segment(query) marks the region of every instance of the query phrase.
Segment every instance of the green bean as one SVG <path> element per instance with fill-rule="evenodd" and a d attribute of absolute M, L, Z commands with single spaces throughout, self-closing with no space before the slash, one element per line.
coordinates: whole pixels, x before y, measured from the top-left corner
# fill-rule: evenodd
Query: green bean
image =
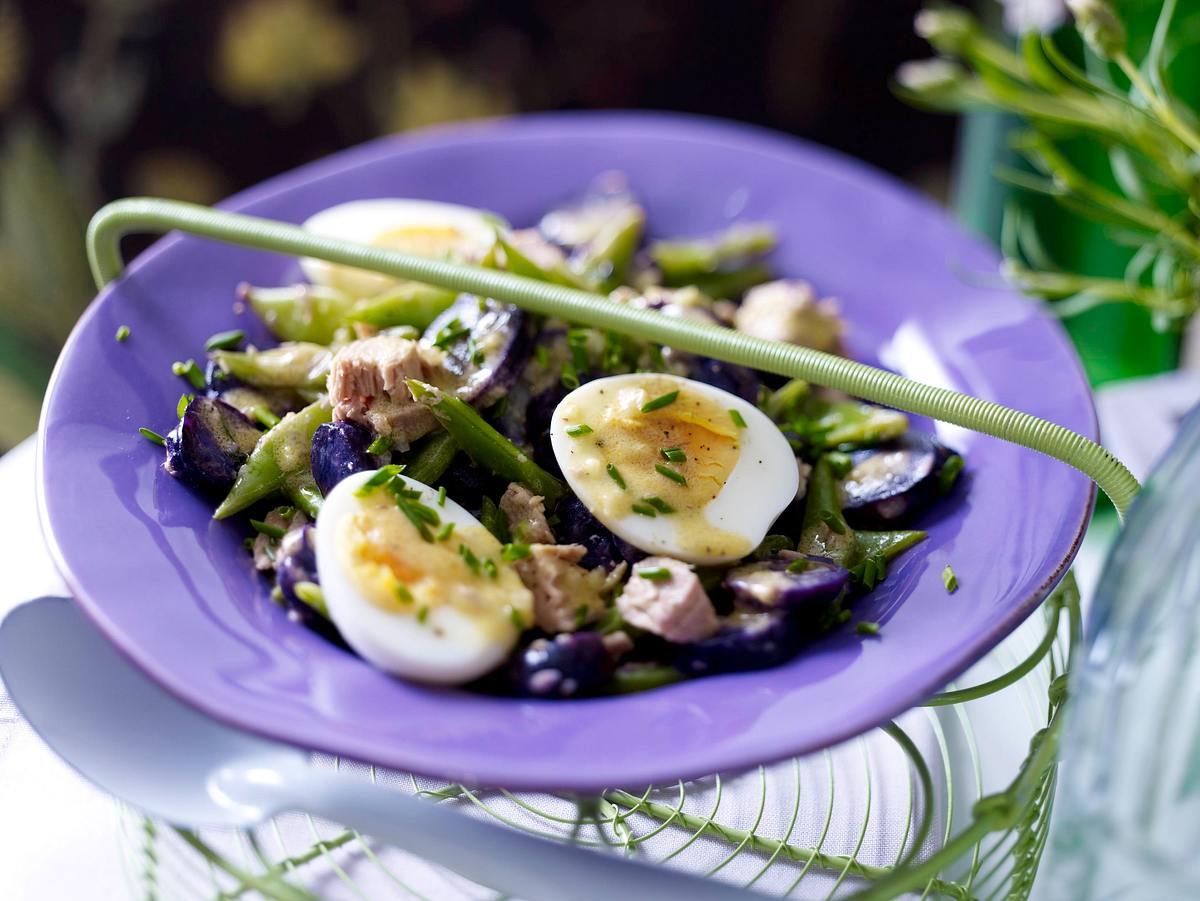
<path fill-rule="evenodd" d="M 222 519 L 239 512 L 276 491 L 286 490 L 290 478 L 296 478 L 295 485 L 303 484 L 302 474 L 308 470 L 312 435 L 318 426 L 331 420 L 331 409 L 327 400 L 320 400 L 297 412 L 287 414 L 277 425 L 262 436 L 239 471 L 233 487 L 214 513 L 214 519 Z M 293 497 L 293 501 L 303 508 L 300 497 Z"/>
<path fill-rule="evenodd" d="M 689 282 L 705 295 L 715 299 L 729 299 L 739 297 L 751 288 L 755 286 L 771 280 L 774 276 L 773 270 L 763 264 L 755 264 L 746 267 L 697 277 Z"/>
<path fill-rule="evenodd" d="M 289 342 L 267 350 L 235 351 L 214 351 L 211 355 L 222 371 L 256 387 L 323 388 L 328 373 L 332 354 L 328 348 L 316 344 L 301 342 Z"/>
<path fill-rule="evenodd" d="M 892 561 L 904 551 L 921 542 L 927 537 L 927 533 L 923 531 L 857 531 L 856 536 L 864 557 L 882 556 L 885 561 Z"/>
<path fill-rule="evenodd" d="M 586 281 L 571 271 L 564 263 L 556 266 L 552 269 L 544 269 L 508 242 L 502 235 L 498 233 L 496 242 L 505 254 L 505 269 L 513 273 L 541 281 L 573 288 L 587 288 Z"/>
<path fill-rule="evenodd" d="M 345 321 L 355 302 L 351 296 L 332 288 L 307 284 L 298 284 L 293 286 L 273 288 L 264 288 L 245 286 L 241 289 L 241 296 L 248 302 L 274 335 L 281 340 L 327 344 L 333 340 L 336 331 Z"/>
<path fill-rule="evenodd" d="M 806 506 L 802 523 L 802 530 L 797 549 L 801 553 L 828 557 L 848 569 L 863 558 L 862 548 L 853 530 L 848 525 L 843 517 L 838 483 L 826 458 L 822 457 L 814 465 L 808 484 Z"/>
<path fill-rule="evenodd" d="M 425 439 L 406 464 L 405 475 L 413 480 L 432 486 L 444 475 L 458 452 L 458 446 L 451 434 L 444 430 L 439 430 Z"/>
<path fill-rule="evenodd" d="M 409 326 L 423 330 L 454 302 L 458 293 L 414 282 L 405 282 L 374 297 L 360 300 L 347 312 L 346 321 L 363 323 L 382 328 Z"/>
<path fill-rule="evenodd" d="M 684 677 L 678 670 L 672 667 L 650 664 L 637 664 L 617 667 L 608 688 L 613 694 L 628 694 L 660 687 L 681 681 Z"/>
<path fill-rule="evenodd" d="M 908 418 L 903 412 L 854 401 L 840 401 L 828 404 L 814 413 L 814 426 L 822 436 L 825 447 L 834 448 L 846 445 L 860 446 L 878 444 L 903 435 L 908 430 Z"/>
<path fill-rule="evenodd" d="M 544 470 L 489 424 L 468 404 L 456 397 L 418 380 L 409 379 L 407 384 L 414 399 L 429 406 L 460 448 L 479 464 L 493 473 L 509 480 L 519 482 L 546 499 L 550 507 L 565 494 L 565 488 L 561 482 Z"/>
<path fill-rule="evenodd" d="M 323 496 L 310 470 L 307 468 L 289 477 L 285 481 L 283 490 L 296 507 L 300 509 L 312 520 L 317 519 L 323 500 Z"/>
<path fill-rule="evenodd" d="M 770 252 L 776 247 L 777 239 L 774 229 L 764 224 L 743 223 L 735 225 L 712 237 L 699 239 L 654 241 L 649 246 L 649 253 L 662 274 L 664 284 L 671 286 L 694 284 L 697 278 L 715 273 L 722 269 L 741 268 L 736 265 Z"/>
<path fill-rule="evenodd" d="M 645 223 L 645 214 L 640 208 L 633 207 L 615 216 L 602 227 L 599 233 L 590 243 L 581 262 L 581 273 L 588 282 L 595 284 L 603 291 L 610 291 L 625 283 L 634 254 L 640 242 Z"/>

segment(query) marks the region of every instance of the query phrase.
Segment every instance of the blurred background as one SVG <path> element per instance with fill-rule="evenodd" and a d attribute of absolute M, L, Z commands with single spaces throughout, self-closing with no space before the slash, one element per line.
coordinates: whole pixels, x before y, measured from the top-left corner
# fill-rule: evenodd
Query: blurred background
<path fill-rule="evenodd" d="M 898 63 L 928 53 L 911 26 L 920 0 L 569 0 L 205 0 L 0 0 L 0 452 L 33 432 L 43 389 L 59 347 L 94 291 L 83 251 L 83 229 L 90 214 L 107 199 L 130 194 L 149 194 L 208 203 L 285 170 L 358 142 L 446 121 L 532 110 L 639 108 L 682 110 L 761 124 L 835 147 L 945 196 L 955 121 L 916 110 L 893 96 L 888 83 Z"/>

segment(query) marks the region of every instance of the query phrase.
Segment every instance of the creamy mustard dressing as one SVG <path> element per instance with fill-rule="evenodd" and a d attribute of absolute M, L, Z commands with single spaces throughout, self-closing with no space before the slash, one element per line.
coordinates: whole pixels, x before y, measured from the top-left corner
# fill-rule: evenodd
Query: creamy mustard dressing
<path fill-rule="evenodd" d="M 355 589 L 376 606 L 388 612 L 418 617 L 420 610 L 449 606 L 473 621 L 487 639 L 504 640 L 513 634 L 515 620 L 532 623 L 533 597 L 510 564 L 500 561 L 501 543 L 480 525 L 464 526 L 458 523 L 448 540 L 426 542 L 386 490 L 380 490 L 360 499 L 360 510 L 337 523 L 336 548 L 343 569 Z M 464 559 L 459 546 L 466 546 L 481 561 L 487 557 L 496 564 L 496 578 L 473 570 Z"/>
<path fill-rule="evenodd" d="M 688 390 L 677 381 L 649 376 L 635 384 L 585 393 L 565 400 L 559 411 L 566 428 L 586 424 L 592 432 L 572 438 L 563 470 L 579 483 L 588 506 L 603 520 L 638 515 L 634 507 L 656 497 L 674 510 L 668 513 L 658 512 L 655 519 L 673 530 L 675 543 L 687 554 L 714 556 L 741 556 L 753 549 L 745 537 L 714 526 L 705 515 L 706 507 L 720 494 L 738 461 L 742 438 L 726 407 L 704 394 Z M 672 391 L 679 391 L 676 401 L 650 412 L 640 412 L 645 404 Z M 663 457 L 662 449 L 680 448 L 687 460 L 674 464 Z M 660 465 L 687 479 L 682 485 L 658 471 Z M 622 488 L 608 470 L 613 465 L 626 487 Z"/>

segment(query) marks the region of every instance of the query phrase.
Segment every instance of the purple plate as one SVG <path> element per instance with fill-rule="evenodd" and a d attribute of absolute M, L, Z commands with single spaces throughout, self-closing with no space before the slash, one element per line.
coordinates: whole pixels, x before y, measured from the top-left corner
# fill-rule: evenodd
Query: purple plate
<path fill-rule="evenodd" d="M 249 566 L 238 525 L 211 521 L 212 506 L 162 472 L 160 450 L 137 435 L 139 425 L 166 432 L 184 383 L 170 374 L 171 361 L 199 354 L 209 334 L 236 326 L 264 339 L 262 326 L 232 308 L 237 283 L 281 284 L 299 276 L 295 260 L 173 235 L 159 242 L 90 305 L 66 345 L 49 390 L 40 435 L 40 495 L 44 526 L 63 575 L 87 613 L 124 652 L 169 690 L 223 721 L 295 744 L 465 783 L 584 791 L 693 777 L 813 751 L 863 732 L 928 697 L 995 645 L 1038 605 L 1065 571 L 1077 548 L 1094 497 L 1089 480 L 1058 462 L 996 440 L 939 425 L 939 435 L 968 456 L 968 484 L 961 501 L 930 514 L 929 540 L 903 557 L 855 615 L 882 623 L 880 637 L 864 640 L 847 627 L 826 637 L 788 665 L 763 672 L 704 678 L 634 696 L 569 702 L 537 702 L 431 689 L 396 681 L 287 620 Z M 777 268 L 841 299 L 851 327 L 849 350 L 913 377 L 1017 407 L 1094 437 L 1096 428 L 1088 387 L 1063 331 L 1017 295 L 968 273 L 996 273 L 993 250 L 966 235 L 936 206 L 859 163 L 782 136 L 731 124 L 668 115 L 570 114 L 502 120 L 377 141 L 285 174 L 233 198 L 225 207 L 296 222 L 336 202 L 382 195 L 428 198 L 490 208 L 521 226 L 580 189 L 601 170 L 622 169 L 648 208 L 651 232 L 659 235 L 704 234 L 738 217 L 775 222 L 782 234 Z M 947 596 L 940 573 L 952 562 L 962 588 Z M 132 330 L 124 344 L 112 337 L 122 323 Z"/>

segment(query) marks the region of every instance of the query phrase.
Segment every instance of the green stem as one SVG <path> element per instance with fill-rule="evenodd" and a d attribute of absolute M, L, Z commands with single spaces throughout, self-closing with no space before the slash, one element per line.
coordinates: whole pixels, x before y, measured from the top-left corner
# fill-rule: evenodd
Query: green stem
<path fill-rule="evenodd" d="M 1154 111 L 1173 134 L 1194 153 L 1200 153 L 1200 136 L 1178 116 L 1171 104 L 1158 93 L 1145 77 L 1139 68 L 1130 58 L 1126 52 L 1122 51 L 1113 58 L 1136 89 L 1143 95 Z"/>
<path fill-rule="evenodd" d="M 280 901 L 320 901 L 315 895 L 299 887 L 288 884 L 274 873 L 260 876 L 241 869 L 213 850 L 192 830 L 175 827 L 175 831 L 205 859 L 230 875 L 242 886 L 248 887 L 260 893 L 263 897 Z"/>
<path fill-rule="evenodd" d="M 119 239 L 130 232 L 162 232 L 177 229 L 220 241 L 293 255 L 308 256 L 513 303 L 533 312 L 638 337 L 651 342 L 841 390 L 874 403 L 895 407 L 994 436 L 1041 452 L 1077 468 L 1097 482 L 1122 514 L 1141 486 L 1114 456 L 1092 440 L 1038 417 L 940 387 L 920 383 L 880 369 L 804 347 L 763 340 L 733 330 L 611 302 L 607 297 L 465 264 L 427 258 L 376 247 L 358 245 L 307 232 L 298 226 L 180 202 L 145 198 L 131 198 L 110 203 L 96 213 L 89 225 L 87 242 L 90 264 L 98 285 L 102 287 L 122 272 Z"/>

